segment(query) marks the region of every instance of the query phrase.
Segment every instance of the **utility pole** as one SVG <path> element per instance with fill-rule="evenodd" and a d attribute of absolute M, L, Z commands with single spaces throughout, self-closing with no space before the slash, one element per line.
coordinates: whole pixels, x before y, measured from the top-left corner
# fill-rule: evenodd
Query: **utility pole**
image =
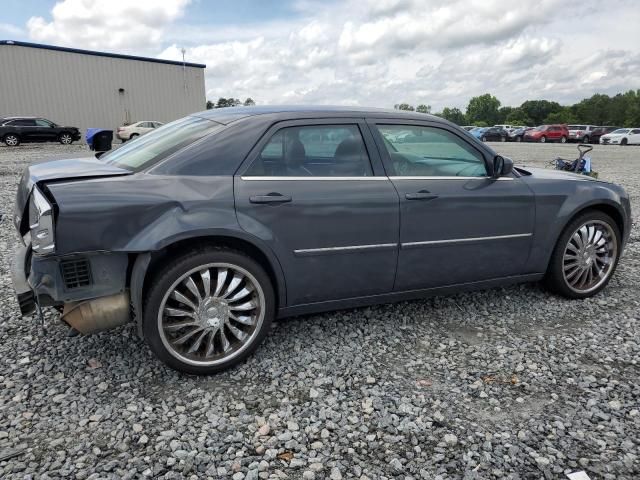
<path fill-rule="evenodd" d="M 183 86 L 185 94 L 186 94 L 187 89 L 186 82 L 186 74 L 185 55 L 186 51 L 185 48 L 181 48 L 183 63 Z"/>

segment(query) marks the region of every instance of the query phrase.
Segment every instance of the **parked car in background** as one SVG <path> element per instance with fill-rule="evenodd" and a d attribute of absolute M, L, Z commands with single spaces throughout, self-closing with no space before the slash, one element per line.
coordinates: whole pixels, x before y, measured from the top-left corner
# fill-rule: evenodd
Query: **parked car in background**
<path fill-rule="evenodd" d="M 599 142 L 601 144 L 626 145 L 636 145 L 640 144 L 640 128 L 621 128 L 601 136 Z"/>
<path fill-rule="evenodd" d="M 0 139 L 8 146 L 17 146 L 21 143 L 44 142 L 57 142 L 67 145 L 71 144 L 75 141 L 80 140 L 81 136 L 80 130 L 76 127 L 66 126 L 60 126 L 49 120 L 38 117 L 15 116 L 17 117 L 4 117 L 0 122 Z"/>
<path fill-rule="evenodd" d="M 549 142 L 555 142 L 566 143 L 568 139 L 569 133 L 566 125 L 561 125 L 558 124 L 554 125 L 541 125 L 525 132 L 522 140 L 529 142 L 538 142 L 542 143 Z"/>
<path fill-rule="evenodd" d="M 512 126 L 513 125 L 494 125 L 494 127 L 499 128 L 501 128 L 509 132 L 516 127 Z"/>
<path fill-rule="evenodd" d="M 511 131 L 507 139 L 509 141 L 518 142 L 522 142 L 524 134 L 529 130 L 533 129 L 535 127 L 526 127 L 522 126 L 524 127 L 519 127 Z"/>
<path fill-rule="evenodd" d="M 622 127 L 614 126 L 598 126 L 600 127 L 595 127 L 590 136 L 590 142 L 594 144 L 598 144 L 601 136 L 607 134 L 616 130 L 620 129 Z"/>
<path fill-rule="evenodd" d="M 463 130 L 469 131 L 475 128 L 477 128 L 477 127 L 472 125 L 470 126 L 462 126 L 461 128 L 465 129 Z"/>
<path fill-rule="evenodd" d="M 507 140 L 509 133 L 506 129 L 501 126 L 488 127 L 480 136 L 481 141 L 495 141 L 504 142 Z"/>
<path fill-rule="evenodd" d="M 427 295 L 544 279 L 551 292 L 581 300 L 599 293 L 612 277 L 631 232 L 630 200 L 622 187 L 580 175 L 546 169 L 514 168 L 513 162 L 439 117 L 393 110 L 310 107 L 216 108 L 178 120 L 100 157 L 76 158 L 33 164 L 25 171 L 17 190 L 14 224 L 23 243 L 10 269 L 23 316 L 36 310 L 36 304 L 61 308 L 63 320 L 83 333 L 114 327 L 132 320 L 156 356 L 175 369 L 194 374 L 209 374 L 236 365 L 253 352 L 268 333 L 275 318 L 423 297 Z M 419 143 L 396 142 L 398 133 L 409 131 L 412 137 L 430 139 Z M 24 342 L 26 350 L 36 342 Z"/>
<path fill-rule="evenodd" d="M 115 135 L 123 142 L 145 134 L 150 132 L 159 127 L 163 125 L 163 123 L 155 121 L 141 121 L 128 125 L 123 126 L 118 128 Z"/>
<path fill-rule="evenodd" d="M 488 128 L 489 127 L 475 127 L 468 132 L 476 138 L 480 139 L 482 135 Z"/>
<path fill-rule="evenodd" d="M 583 143 L 588 143 L 590 142 L 593 131 L 596 127 L 592 125 L 569 125 L 567 128 L 569 133 L 568 140 L 571 141 L 577 141 Z"/>

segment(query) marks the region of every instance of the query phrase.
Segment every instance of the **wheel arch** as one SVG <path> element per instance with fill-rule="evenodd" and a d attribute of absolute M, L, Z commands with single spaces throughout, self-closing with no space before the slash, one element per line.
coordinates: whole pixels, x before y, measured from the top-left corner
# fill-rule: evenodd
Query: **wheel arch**
<path fill-rule="evenodd" d="M 627 226 L 625 222 L 625 217 L 620 206 L 616 205 L 615 202 L 604 199 L 599 199 L 587 204 L 581 205 L 569 213 L 554 234 L 554 240 L 552 246 L 549 250 L 545 263 L 547 269 L 551 260 L 552 254 L 561 236 L 567 227 L 574 219 L 588 211 L 597 211 L 609 215 L 614 221 L 619 230 L 621 244 L 625 236 Z"/>
<path fill-rule="evenodd" d="M 260 245 L 258 241 L 237 234 L 227 233 L 208 234 L 176 239 L 163 245 L 160 249 L 150 252 L 132 254 L 130 261 L 129 283 L 131 292 L 131 304 L 137 327 L 138 335 L 142 338 L 143 301 L 150 285 L 149 281 L 163 264 L 164 259 L 188 250 L 203 249 L 210 247 L 224 247 L 241 252 L 251 257 L 261 265 L 271 280 L 275 292 L 276 302 L 276 309 L 286 306 L 286 286 L 284 274 L 277 258 L 268 248 Z"/>
<path fill-rule="evenodd" d="M 7 131 L 9 132 L 4 132 L 0 138 L 3 140 L 8 136 L 11 135 L 15 135 L 22 143 L 22 138 L 20 134 L 18 132 L 14 131 Z"/>

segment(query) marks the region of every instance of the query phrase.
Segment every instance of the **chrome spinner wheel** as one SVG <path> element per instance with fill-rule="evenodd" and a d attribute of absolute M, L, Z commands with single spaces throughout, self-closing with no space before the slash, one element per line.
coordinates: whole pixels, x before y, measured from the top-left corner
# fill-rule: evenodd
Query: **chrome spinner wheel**
<path fill-rule="evenodd" d="M 168 352 L 182 362 L 195 366 L 205 367 L 218 365 L 237 356 L 246 349 L 260 330 L 265 316 L 265 295 L 259 283 L 253 275 L 239 266 L 226 263 L 212 263 L 192 269 L 177 279 L 165 293 L 161 303 L 157 318 L 159 334 L 164 346 Z"/>
<path fill-rule="evenodd" d="M 563 277 L 569 289 L 577 293 L 585 294 L 597 289 L 607 280 L 612 273 L 616 263 L 618 252 L 616 236 L 611 226 L 605 222 L 593 219 L 588 221 L 579 227 L 570 237 L 563 254 Z"/>

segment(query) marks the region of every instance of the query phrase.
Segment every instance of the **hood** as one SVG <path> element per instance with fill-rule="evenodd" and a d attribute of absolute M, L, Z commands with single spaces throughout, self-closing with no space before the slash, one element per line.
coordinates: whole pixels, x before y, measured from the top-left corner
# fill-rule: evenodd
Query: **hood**
<path fill-rule="evenodd" d="M 87 157 L 83 158 L 75 158 L 47 161 L 31 165 L 25 169 L 19 183 L 16 199 L 14 223 L 20 223 L 18 217 L 22 217 L 26 205 L 33 186 L 37 184 L 61 180 L 85 179 L 92 178 L 132 174 L 133 172 L 114 166 L 105 163 L 94 157 Z"/>
<path fill-rule="evenodd" d="M 554 179 L 563 180 L 588 181 L 598 181 L 595 178 L 585 175 L 565 171 L 543 168 L 521 166 L 523 167 L 516 167 L 531 173 L 532 176 L 536 178 L 554 180 Z"/>
<path fill-rule="evenodd" d="M 36 183 L 54 180 L 65 180 L 77 178 L 98 177 L 117 175 L 131 174 L 131 171 L 107 164 L 94 157 L 85 157 L 81 158 L 73 158 L 49 161 L 33 164 L 26 169 L 23 177 L 28 177 L 32 185 Z"/>

